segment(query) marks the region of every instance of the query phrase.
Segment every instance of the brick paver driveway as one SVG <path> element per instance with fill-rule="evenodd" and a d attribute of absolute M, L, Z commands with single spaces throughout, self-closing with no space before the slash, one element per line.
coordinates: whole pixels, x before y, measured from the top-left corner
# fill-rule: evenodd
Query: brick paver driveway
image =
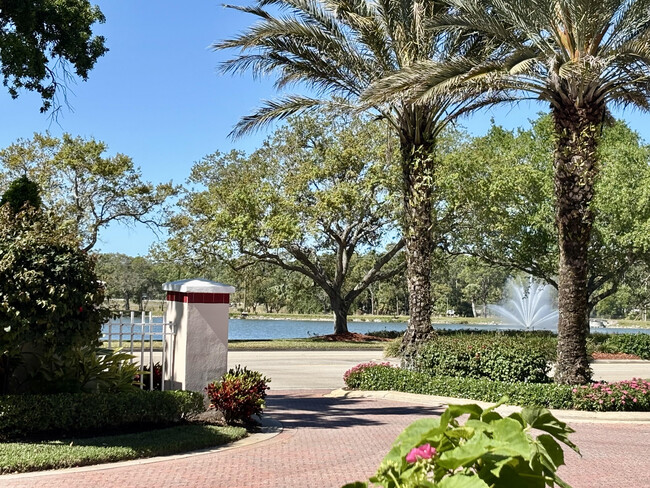
<path fill-rule="evenodd" d="M 405 426 L 422 416 L 439 414 L 439 409 L 376 399 L 322 398 L 323 391 L 294 391 L 272 392 L 269 397 L 269 415 L 283 423 L 284 430 L 271 440 L 237 449 L 147 464 L 107 467 L 90 471 L 70 473 L 60 472 L 46 476 L 28 477 L 0 477 L 0 486 L 4 488 L 32 487 L 55 488 L 195 487 L 200 488 L 320 488 L 338 487 L 347 482 L 366 478 L 373 473 L 394 439 Z M 567 465 L 560 474 L 575 488 L 650 488 L 650 424 L 590 424 L 578 423 L 573 426 L 577 431 L 572 437 L 582 450 L 583 458 L 568 452 Z"/>

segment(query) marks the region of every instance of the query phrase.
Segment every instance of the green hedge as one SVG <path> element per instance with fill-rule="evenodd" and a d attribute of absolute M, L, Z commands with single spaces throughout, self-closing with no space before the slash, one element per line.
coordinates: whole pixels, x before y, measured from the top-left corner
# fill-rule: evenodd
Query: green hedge
<path fill-rule="evenodd" d="M 588 340 L 588 344 L 589 352 L 596 352 L 619 353 L 632 354 L 640 357 L 641 359 L 650 360 L 650 334 L 645 333 L 635 334 L 607 334 L 597 333 L 590 336 Z"/>
<path fill-rule="evenodd" d="M 505 396 L 509 398 L 508 403 L 521 406 L 540 406 L 548 408 L 585 410 L 594 411 L 650 411 L 650 382 L 639 379 L 610 383 L 601 382 L 586 386 L 574 386 L 549 383 L 514 383 L 482 379 L 433 376 L 423 373 L 396 368 L 386 364 L 364 364 L 352 368 L 344 377 L 349 388 L 365 390 L 387 390 L 470 399 L 495 403 Z"/>
<path fill-rule="evenodd" d="M 487 378 L 493 380 L 515 382 L 546 383 L 552 381 L 548 376 L 550 364 L 555 358 L 556 340 L 552 335 L 544 333 L 508 333 L 497 332 L 469 333 L 460 333 L 440 335 L 420 347 L 413 366 L 414 370 L 436 376 L 460 376 L 472 378 Z"/>
<path fill-rule="evenodd" d="M 563 409 L 572 408 L 572 387 L 564 385 L 532 383 L 516 383 L 470 378 L 457 378 L 445 376 L 431 376 L 425 373 L 379 365 L 362 369 L 349 377 L 348 384 L 350 388 L 365 390 L 391 390 L 412 393 L 464 398 L 489 402 L 497 402 L 504 396 L 509 396 L 509 403 L 522 406 L 538 406 Z"/>
<path fill-rule="evenodd" d="M 23 438 L 43 438 L 55 436 L 91 435 L 116 430 L 128 430 L 144 427 L 169 425 L 204 410 L 203 395 L 197 392 L 179 391 L 141 391 L 134 388 L 134 391 L 121 393 L 85 393 L 42 395 L 10 395 L 0 396 L 0 440 Z"/>

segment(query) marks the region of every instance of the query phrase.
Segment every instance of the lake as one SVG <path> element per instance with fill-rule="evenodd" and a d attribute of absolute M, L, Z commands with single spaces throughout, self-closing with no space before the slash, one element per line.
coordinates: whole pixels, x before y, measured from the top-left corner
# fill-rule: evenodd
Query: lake
<path fill-rule="evenodd" d="M 305 320 L 279 320 L 257 319 L 229 319 L 229 340 L 258 340 L 304 338 L 329 334 L 333 333 L 333 321 Z M 386 330 L 393 330 L 404 331 L 407 323 L 401 322 L 357 322 L 349 321 L 348 326 L 349 332 L 364 333 Z M 459 330 L 513 330 L 517 327 L 502 325 L 433 324 L 436 329 Z M 616 328 L 591 328 L 592 333 L 648 333 L 650 330 L 646 329 Z M 162 317 L 153 317 L 153 323 L 162 323 Z M 159 332 L 155 326 L 154 331 Z"/>
<path fill-rule="evenodd" d="M 333 334 L 333 321 L 283 320 L 237 319 L 229 319 L 229 340 L 277 339 L 304 338 L 306 337 Z M 357 322 L 349 321 L 348 326 L 349 332 L 364 333 L 386 330 L 393 330 L 404 331 L 407 323 L 401 322 Z M 434 324 L 434 328 L 452 330 L 512 330 L 517 328 L 512 326 L 504 325 Z M 649 333 L 649 329 L 613 328 L 592 328 L 591 333 Z"/>

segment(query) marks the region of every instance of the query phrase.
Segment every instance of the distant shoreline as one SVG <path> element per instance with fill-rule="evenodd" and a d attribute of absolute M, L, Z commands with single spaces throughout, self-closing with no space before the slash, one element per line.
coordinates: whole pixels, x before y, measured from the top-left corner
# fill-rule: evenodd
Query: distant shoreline
<path fill-rule="evenodd" d="M 285 321 L 299 321 L 332 322 L 334 317 L 323 315 L 275 314 L 255 313 L 245 314 L 230 312 L 230 319 L 272 320 Z M 478 326 L 485 326 L 498 325 L 503 323 L 492 317 L 434 317 L 431 321 L 433 325 L 452 324 Z M 408 323 L 408 316 L 392 316 L 352 315 L 348 317 L 348 323 L 382 323 L 387 322 Z M 627 329 L 631 328 L 640 329 L 650 329 L 650 321 L 638 321 L 623 319 L 604 319 L 607 324 L 606 329 Z M 599 328 L 593 328 L 592 332 L 597 332 Z"/>

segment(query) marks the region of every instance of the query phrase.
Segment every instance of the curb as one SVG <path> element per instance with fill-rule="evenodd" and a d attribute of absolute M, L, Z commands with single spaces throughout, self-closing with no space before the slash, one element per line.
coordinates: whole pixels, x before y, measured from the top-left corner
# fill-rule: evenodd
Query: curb
<path fill-rule="evenodd" d="M 392 391 L 368 391 L 337 389 L 324 396 L 332 398 L 375 398 L 433 407 L 445 407 L 450 404 L 477 404 L 483 408 L 490 407 L 493 403 L 467 399 L 417 394 Z M 550 409 L 551 413 L 561 421 L 575 423 L 615 423 L 650 424 L 650 412 L 594 412 L 574 410 L 566 410 Z M 510 405 L 502 405 L 496 411 L 503 415 L 507 415 L 518 410 L 522 407 Z"/>
<path fill-rule="evenodd" d="M 266 417 L 262 417 L 261 422 L 261 432 L 251 434 L 244 438 L 228 444 L 177 454 L 106 463 L 72 468 L 67 468 L 12 474 L 6 474 L 0 475 L 0 480 L 8 480 L 26 478 L 33 478 L 75 473 L 96 471 L 170 461 L 191 457 L 246 447 L 269 440 L 280 434 L 283 430 L 282 424 L 276 420 Z"/>

